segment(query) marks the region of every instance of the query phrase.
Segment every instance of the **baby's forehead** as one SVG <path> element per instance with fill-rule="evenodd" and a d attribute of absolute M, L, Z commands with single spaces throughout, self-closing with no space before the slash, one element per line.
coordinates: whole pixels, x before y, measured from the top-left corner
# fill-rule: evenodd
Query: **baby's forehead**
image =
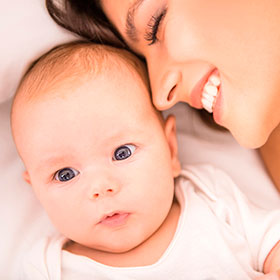
<path fill-rule="evenodd" d="M 20 115 L 25 106 L 29 109 L 37 104 L 48 103 L 44 101 L 60 98 L 58 99 L 64 99 L 67 103 L 72 102 L 68 97 L 79 96 L 79 88 L 85 88 L 88 84 L 90 87 L 90 91 L 95 91 L 102 87 L 102 83 L 111 84 L 114 82 L 115 87 L 113 91 L 99 90 L 100 94 L 108 96 L 112 96 L 115 101 L 120 102 L 113 95 L 120 96 L 121 93 L 124 98 L 131 100 L 130 108 L 135 106 L 131 104 L 139 104 L 143 102 L 143 109 L 147 114 L 156 111 L 152 104 L 146 70 L 144 64 L 132 54 L 127 51 L 104 46 L 91 45 L 93 44 L 88 44 L 69 45 L 65 45 L 46 54 L 32 66 L 25 76 L 19 88 L 12 107 L 12 116 Z M 129 83 L 131 91 L 125 97 L 122 93 Z M 82 94 L 80 101 L 84 102 L 86 95 Z M 12 124 L 17 118 L 12 118 Z"/>
<path fill-rule="evenodd" d="M 47 117 L 54 112 L 67 116 L 70 111 L 72 116 L 77 116 L 75 120 L 79 119 L 88 112 L 96 111 L 96 115 L 100 121 L 103 115 L 109 112 L 108 116 L 113 116 L 114 111 L 117 117 L 112 117 L 116 122 L 119 114 L 129 116 L 125 118 L 137 125 L 137 120 L 145 119 L 154 117 L 162 119 L 152 105 L 151 99 L 149 95 L 149 89 L 144 66 L 137 58 L 127 52 L 118 50 L 108 51 L 102 49 L 102 53 L 99 52 L 99 57 L 92 61 L 91 57 L 92 53 L 88 55 L 78 53 L 70 53 L 70 56 L 66 56 L 67 52 L 53 63 L 52 60 L 45 61 L 45 65 L 39 64 L 30 71 L 20 90 L 19 96 L 14 103 L 13 110 L 12 127 L 14 136 L 17 136 L 19 128 L 28 125 L 29 116 L 28 112 L 33 112 L 33 117 L 39 110 L 39 117 L 43 112 Z M 109 102 L 105 99 L 98 98 L 99 95 L 110 97 Z M 106 83 L 109 86 L 104 88 L 102 82 Z M 100 94 L 90 94 L 95 91 Z M 58 114 L 54 114 L 51 116 L 58 116 Z M 22 119 L 23 115 L 28 117 Z"/>
<path fill-rule="evenodd" d="M 122 87 L 127 83 L 133 83 L 135 88 L 142 87 L 142 94 L 147 96 L 150 104 L 151 102 L 148 80 L 145 65 L 135 56 L 127 51 L 105 46 L 96 45 L 88 43 L 73 43 L 60 46 L 50 51 L 33 63 L 27 72 L 22 81 L 17 92 L 13 105 L 13 111 L 17 111 L 19 107 L 38 101 L 43 101 L 57 97 L 61 98 L 65 98 L 78 88 L 93 81 L 93 90 L 100 86 L 98 83 L 100 76 L 105 83 L 112 83 L 113 78 L 122 80 Z M 119 90 L 122 89 L 120 84 Z M 19 104 L 21 106 L 14 106 Z"/>
<path fill-rule="evenodd" d="M 96 45 L 88 43 L 70 43 L 55 48 L 41 57 L 33 63 L 24 76 L 17 92 L 17 95 L 22 95 L 25 100 L 29 100 L 47 97 L 46 94 L 60 94 L 52 89 L 59 86 L 75 86 L 85 82 L 86 80 L 93 79 L 100 75 L 109 80 L 112 75 L 126 75 L 126 79 L 140 78 L 143 82 L 149 91 L 148 79 L 144 64 L 136 57 L 127 51 L 106 46 Z"/>

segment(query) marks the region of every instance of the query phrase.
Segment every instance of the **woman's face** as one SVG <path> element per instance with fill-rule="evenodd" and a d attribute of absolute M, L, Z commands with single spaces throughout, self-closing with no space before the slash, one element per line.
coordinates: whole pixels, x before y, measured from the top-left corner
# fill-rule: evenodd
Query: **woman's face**
<path fill-rule="evenodd" d="M 280 0 L 265 1 L 261 0 L 211 0 L 102 0 L 102 6 L 107 16 L 120 32 L 125 40 L 134 51 L 145 57 L 148 67 L 154 103 L 158 109 L 163 110 L 168 108 L 180 101 L 186 102 L 196 108 L 203 108 L 213 112 L 215 121 L 230 130 L 235 137 L 242 145 L 253 148 L 263 145 L 272 131 L 280 123 Z"/>

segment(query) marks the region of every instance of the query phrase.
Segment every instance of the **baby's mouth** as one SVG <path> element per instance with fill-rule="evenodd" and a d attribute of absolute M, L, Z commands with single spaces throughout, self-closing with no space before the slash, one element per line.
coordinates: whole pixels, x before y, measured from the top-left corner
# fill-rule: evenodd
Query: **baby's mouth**
<path fill-rule="evenodd" d="M 100 220 L 99 224 L 101 224 L 111 226 L 119 226 L 124 224 L 129 216 L 129 213 L 121 212 L 113 212 L 109 214 L 107 214 Z"/>
<path fill-rule="evenodd" d="M 204 109 L 208 111 L 210 113 L 212 113 L 216 102 L 217 96 L 219 92 L 221 82 L 220 79 L 219 75 L 218 70 L 215 70 L 209 77 L 203 89 L 202 94 L 201 102 Z"/>

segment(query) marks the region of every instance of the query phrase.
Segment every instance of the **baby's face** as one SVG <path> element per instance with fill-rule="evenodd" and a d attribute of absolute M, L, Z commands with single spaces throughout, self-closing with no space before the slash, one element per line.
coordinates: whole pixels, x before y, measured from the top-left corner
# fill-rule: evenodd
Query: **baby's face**
<path fill-rule="evenodd" d="M 151 107 L 146 87 L 140 78 L 128 71 L 121 70 L 117 72 L 99 76 L 78 86 L 61 86 L 55 90 L 62 92 L 61 96 L 54 96 L 25 106 L 21 113 L 21 131 L 16 132 L 20 152 L 27 169 L 26 177 L 30 182 L 38 198 L 46 210 L 51 220 L 61 233 L 78 243 L 88 247 L 111 252 L 125 252 L 140 244 L 158 229 L 168 215 L 172 203 L 174 191 L 174 177 L 178 175 L 179 169 L 174 151 L 174 131 L 167 132 Z M 174 119 L 169 119 L 169 128 L 173 126 Z"/>

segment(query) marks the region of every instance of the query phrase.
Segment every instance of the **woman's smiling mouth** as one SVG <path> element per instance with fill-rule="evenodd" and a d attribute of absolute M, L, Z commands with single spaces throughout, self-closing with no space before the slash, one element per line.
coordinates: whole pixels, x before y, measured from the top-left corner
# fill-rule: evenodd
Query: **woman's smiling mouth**
<path fill-rule="evenodd" d="M 216 69 L 210 76 L 208 80 L 203 89 L 201 101 L 203 108 L 209 112 L 210 113 L 212 113 L 215 105 L 218 93 L 220 88 L 220 83 L 221 85 L 220 77 L 218 76 L 218 72 Z"/>
<path fill-rule="evenodd" d="M 217 69 L 215 68 L 210 71 L 199 81 L 198 82 L 193 89 L 190 95 L 190 100 L 191 106 L 198 109 L 202 109 L 202 108 L 206 110 L 210 113 L 212 113 L 215 105 L 217 96 L 219 92 L 220 86 L 221 81 L 220 80 L 219 74 Z"/>

